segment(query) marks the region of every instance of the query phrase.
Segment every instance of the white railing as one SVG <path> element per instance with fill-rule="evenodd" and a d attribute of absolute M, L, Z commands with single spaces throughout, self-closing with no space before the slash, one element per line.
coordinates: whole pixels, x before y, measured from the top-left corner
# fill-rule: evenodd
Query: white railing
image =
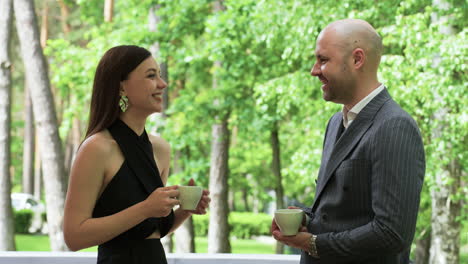
<path fill-rule="evenodd" d="M 168 264 L 299 264 L 299 255 L 282 255 L 260 254 L 213 254 L 187 253 L 183 254 L 177 253 L 167 254 Z M 96 253 L 88 252 L 18 252 L 13 251 L 9 252 L 0 252 L 0 264 L 96 264 Z"/>

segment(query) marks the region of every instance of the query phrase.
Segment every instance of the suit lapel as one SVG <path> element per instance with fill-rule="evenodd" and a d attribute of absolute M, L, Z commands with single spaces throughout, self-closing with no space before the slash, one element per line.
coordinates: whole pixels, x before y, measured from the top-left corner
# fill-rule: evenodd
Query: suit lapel
<path fill-rule="evenodd" d="M 314 210 L 317 203 L 323 190 L 337 168 L 361 139 L 367 130 L 371 127 L 375 115 L 385 102 L 391 98 L 386 89 L 385 89 L 374 98 L 362 110 L 351 124 L 343 133 L 339 139 L 335 139 L 342 121 L 342 114 L 340 113 L 335 115 L 330 122 L 331 131 L 327 137 L 324 149 L 321 166 L 318 179 L 317 188 L 314 201 L 312 208 Z"/>
<path fill-rule="evenodd" d="M 320 169 L 317 182 L 317 186 L 315 194 L 315 200 L 317 200 L 318 195 L 321 191 L 325 185 L 326 181 L 323 180 L 325 173 L 326 168 L 325 164 L 327 164 L 329 160 L 335 145 L 337 138 L 337 134 L 341 125 L 342 119 L 342 113 L 338 112 L 331 118 L 326 135 L 322 156 Z"/>

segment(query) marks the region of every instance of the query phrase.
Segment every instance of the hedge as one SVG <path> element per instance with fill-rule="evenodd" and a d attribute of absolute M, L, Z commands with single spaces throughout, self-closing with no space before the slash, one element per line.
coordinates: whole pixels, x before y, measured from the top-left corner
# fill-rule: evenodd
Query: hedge
<path fill-rule="evenodd" d="M 272 220 L 272 216 L 262 213 L 240 212 L 231 212 L 229 215 L 228 221 L 230 229 L 230 236 L 234 236 L 238 238 L 244 239 L 248 239 L 254 236 L 266 235 L 270 235 L 270 229 Z M 209 220 L 209 214 L 204 215 L 193 215 L 194 229 L 195 235 L 200 237 L 207 236 L 208 232 Z"/>
<path fill-rule="evenodd" d="M 272 220 L 272 216 L 262 213 L 240 212 L 231 212 L 228 219 L 230 230 L 230 236 L 232 236 L 243 239 L 248 239 L 253 236 L 270 235 L 270 228 Z M 15 233 L 28 233 L 28 228 L 30 227 L 33 214 L 32 210 L 23 209 L 25 210 L 14 211 L 14 219 Z M 194 225 L 194 229 L 195 235 L 200 237 L 207 236 L 209 223 L 209 214 L 204 215 L 193 215 Z"/>
<path fill-rule="evenodd" d="M 28 230 L 31 224 L 31 222 L 33 215 L 33 211 L 28 209 L 25 209 L 21 210 L 13 210 L 14 218 L 14 227 L 15 233 L 28 233 Z"/>

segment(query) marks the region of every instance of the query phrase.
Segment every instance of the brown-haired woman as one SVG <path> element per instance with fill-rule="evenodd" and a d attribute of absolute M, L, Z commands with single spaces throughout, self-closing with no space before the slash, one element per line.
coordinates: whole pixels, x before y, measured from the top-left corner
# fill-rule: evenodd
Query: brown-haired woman
<path fill-rule="evenodd" d="M 118 46 L 108 50 L 98 64 L 94 81 L 90 112 L 89 124 L 85 139 L 79 149 L 72 167 L 66 201 L 64 219 L 64 237 L 69 248 L 74 251 L 92 246 L 99 245 L 97 263 L 167 263 L 160 238 L 175 230 L 179 226 L 192 214 L 204 214 L 210 201 L 207 190 L 203 190 L 203 196 L 196 210 L 190 211 L 178 209 L 174 212 L 173 207 L 179 204 L 178 200 L 173 198 L 179 195 L 178 186 L 165 187 L 168 177 L 170 162 L 170 145 L 162 138 L 145 133 L 145 124 L 148 116 L 162 110 L 162 94 L 167 85 L 161 78 L 160 69 L 148 50 L 135 46 Z"/>

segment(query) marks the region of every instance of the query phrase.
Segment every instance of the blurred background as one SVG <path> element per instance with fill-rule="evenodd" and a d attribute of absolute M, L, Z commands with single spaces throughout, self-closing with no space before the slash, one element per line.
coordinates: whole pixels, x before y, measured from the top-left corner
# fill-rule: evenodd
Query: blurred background
<path fill-rule="evenodd" d="M 86 129 L 94 72 L 100 58 L 109 47 L 126 44 L 138 45 L 149 49 L 161 67 L 163 76 L 170 86 L 166 89 L 164 112 L 150 117 L 147 130 L 160 135 L 172 145 L 172 167 L 168 185 L 183 184 L 193 177 L 197 184 L 210 189 L 213 202 L 208 215 L 194 217 L 165 242 L 167 252 L 249 253 L 262 254 L 298 254 L 295 250 L 277 245 L 269 234 L 273 210 L 291 205 L 310 206 L 313 200 L 327 121 L 341 106 L 322 100 L 321 83 L 309 74 L 314 62 L 315 38 L 330 21 L 346 18 L 359 18 L 369 21 L 383 38 L 384 48 L 379 77 L 395 100 L 417 121 L 422 133 L 426 151 L 427 167 L 412 255 L 416 263 L 466 263 L 468 259 L 467 161 L 468 47 L 468 5 L 466 0 L 347 1 L 308 0 L 108 0 L 96 1 L 74 0 L 0 0 L 0 174 L 0 250 L 39 251 L 66 250 L 61 229 L 64 202 L 70 166 Z"/>

